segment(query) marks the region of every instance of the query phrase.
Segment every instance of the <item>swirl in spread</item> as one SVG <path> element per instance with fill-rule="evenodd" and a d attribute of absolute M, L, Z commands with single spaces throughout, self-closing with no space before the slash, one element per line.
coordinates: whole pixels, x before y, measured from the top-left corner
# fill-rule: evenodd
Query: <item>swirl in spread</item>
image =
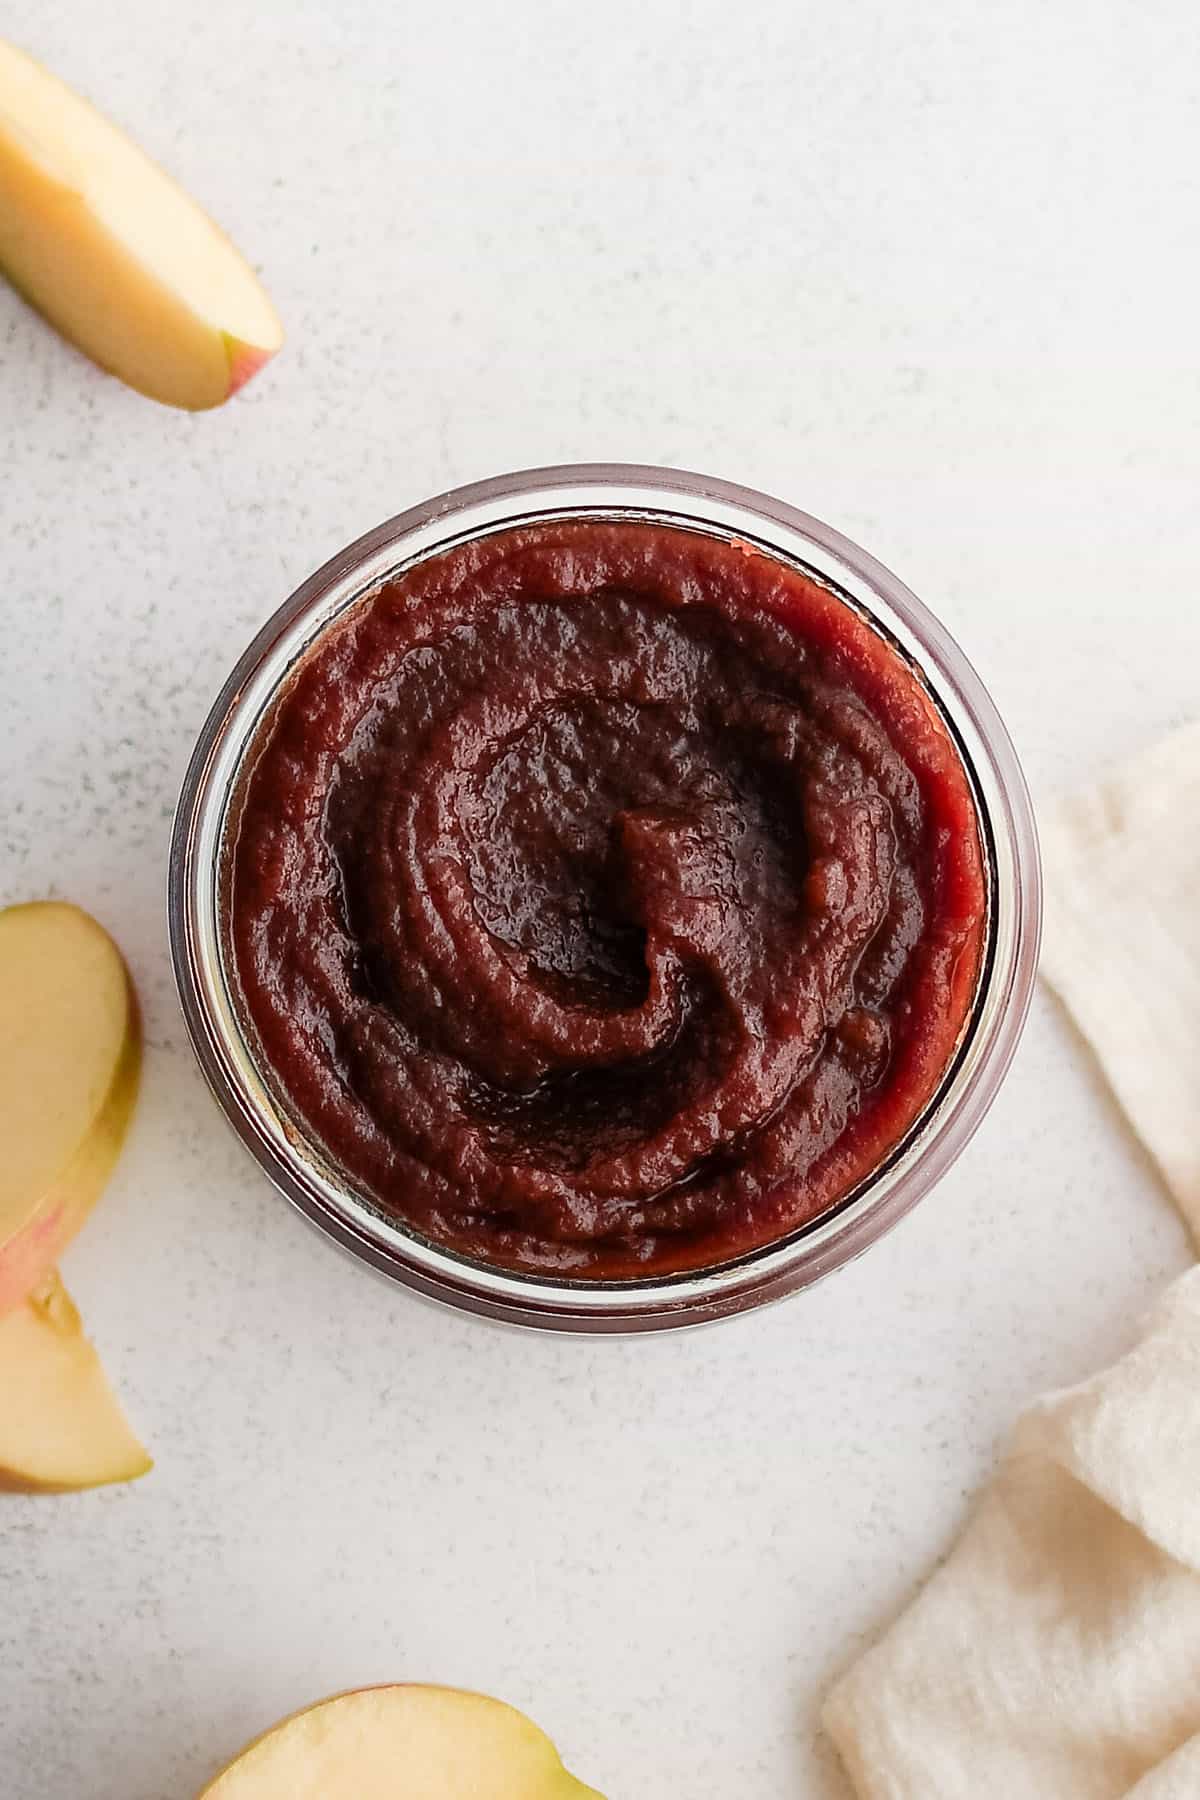
<path fill-rule="evenodd" d="M 897 651 L 828 588 L 752 548 L 666 525 L 573 520 L 508 531 L 448 551 L 387 582 L 315 642 L 262 727 L 238 795 L 229 868 L 231 957 L 249 1030 L 292 1116 L 363 1193 L 433 1242 L 502 1266 L 595 1279 L 704 1266 L 781 1237 L 837 1202 L 888 1154 L 929 1100 L 951 1060 L 975 994 L 987 913 L 977 815 L 962 761 L 925 688 Z"/>

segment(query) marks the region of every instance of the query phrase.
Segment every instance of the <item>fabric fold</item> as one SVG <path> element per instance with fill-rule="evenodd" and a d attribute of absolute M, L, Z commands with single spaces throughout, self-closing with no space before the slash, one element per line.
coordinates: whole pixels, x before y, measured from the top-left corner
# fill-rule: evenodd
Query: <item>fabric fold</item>
<path fill-rule="evenodd" d="M 863 1800 L 1200 1800 L 1200 1268 L 1168 1289 L 1132 1350 L 1101 1375 L 1034 1402 L 1018 1423 L 998 1473 L 979 1499 L 959 1543 L 903 1616 L 833 1689 L 823 1719 Z M 1090 1042 L 1111 1085 L 1200 1242 L 1200 724 L 1144 754 L 1119 774 L 1045 814 L 1046 930 L 1043 971 Z"/>
<path fill-rule="evenodd" d="M 1045 926 L 1041 970 L 1091 1045 L 1121 1106 L 1155 1162 L 1200 1246 L 1200 722 L 1144 752 L 1106 781 L 1043 812 L 1041 824 L 1045 885 Z"/>

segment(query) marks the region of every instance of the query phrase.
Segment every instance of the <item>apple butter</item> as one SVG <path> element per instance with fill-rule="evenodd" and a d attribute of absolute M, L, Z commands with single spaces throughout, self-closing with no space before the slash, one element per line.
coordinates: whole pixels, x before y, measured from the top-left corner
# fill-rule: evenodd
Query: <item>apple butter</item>
<path fill-rule="evenodd" d="M 940 1086 L 972 1012 L 986 933 L 987 885 L 976 807 L 963 759 L 923 680 L 892 641 L 828 586 L 756 547 L 665 523 L 569 518 L 499 532 L 442 552 L 387 580 L 317 638 L 287 682 L 253 741 L 235 801 L 228 859 L 229 960 L 244 1026 L 292 1119 L 369 1201 L 438 1246 L 511 1269 L 591 1280 L 654 1276 L 710 1265 L 783 1237 L 833 1206 L 884 1161 Z"/>

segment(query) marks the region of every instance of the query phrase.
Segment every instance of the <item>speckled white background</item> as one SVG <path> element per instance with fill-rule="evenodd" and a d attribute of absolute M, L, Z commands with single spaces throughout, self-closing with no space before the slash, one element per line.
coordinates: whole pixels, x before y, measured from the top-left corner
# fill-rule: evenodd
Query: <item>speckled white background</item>
<path fill-rule="evenodd" d="M 1125 1341 L 1140 1307 L 1186 1259 L 1182 1232 L 1045 995 L 1000 1102 L 952 1177 L 886 1243 L 819 1291 L 764 1314 L 678 1340 L 588 1344 L 512 1335 L 424 1308 L 345 1263 L 285 1210 L 228 1137 L 194 1070 L 171 995 L 162 912 L 168 821 L 191 740 L 222 677 L 254 627 L 320 559 L 386 514 L 456 481 L 550 460 L 625 458 L 703 468 L 783 494 L 871 546 L 943 614 L 993 687 L 1039 792 L 1072 782 L 1197 710 L 1199 74 L 1192 0 L 1018 0 L 1006 7 L 787 0 L 399 5 L 370 0 L 9 1 L 3 28 L 103 103 L 216 212 L 264 271 L 291 333 L 286 355 L 224 413 L 194 419 L 161 410 L 98 375 L 0 291 L 0 901 L 59 892 L 95 909 L 126 947 L 146 1002 L 149 1048 L 143 1105 L 112 1191 L 65 1267 L 158 1469 L 142 1484 L 89 1496 L 0 1502 L 0 1791 L 6 1800 L 184 1800 L 250 1733 L 305 1700 L 356 1682 L 423 1677 L 480 1686 L 528 1707 L 611 1800 L 843 1800 L 845 1790 L 813 1727 L 819 1693 L 943 1551 L 1023 1398 L 1086 1372 Z"/>

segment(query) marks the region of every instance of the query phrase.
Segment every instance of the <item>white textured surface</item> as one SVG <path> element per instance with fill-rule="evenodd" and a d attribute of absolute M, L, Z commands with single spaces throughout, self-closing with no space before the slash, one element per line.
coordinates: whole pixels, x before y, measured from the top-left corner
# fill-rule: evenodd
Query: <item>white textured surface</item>
<path fill-rule="evenodd" d="M 385 515 L 449 483 L 539 461 L 620 457 L 704 468 L 787 496 L 867 543 L 939 610 L 991 683 L 1039 791 L 1074 781 L 1197 710 L 1197 71 L 1189 0 L 1023 0 L 1014 8 L 721 2 L 395 6 L 377 0 L 12 2 L 3 28 L 107 106 L 209 205 L 266 272 L 292 340 L 282 359 L 222 414 L 194 419 L 159 410 L 92 371 L 0 291 L 0 899 L 62 893 L 96 909 L 127 947 L 146 1002 L 151 1053 L 136 1134 L 106 1203 L 66 1262 L 68 1278 L 160 1466 L 134 1488 L 75 1498 L 0 1501 L 0 1791 L 6 1800 L 183 1800 L 249 1733 L 306 1698 L 361 1681 L 420 1676 L 477 1685 L 527 1706 L 611 1800 L 677 1792 L 693 1800 L 842 1800 L 844 1789 L 812 1730 L 817 1694 L 944 1548 L 1017 1407 L 1034 1389 L 1079 1376 L 1127 1340 L 1138 1308 L 1186 1259 L 1182 1232 L 1046 998 L 998 1105 L 954 1175 L 884 1245 L 810 1297 L 691 1338 L 627 1344 L 541 1341 L 426 1310 L 340 1260 L 276 1201 L 222 1128 L 191 1064 L 170 991 L 162 915 L 167 824 L 190 742 L 225 671 L 255 625 L 319 559 Z"/>

